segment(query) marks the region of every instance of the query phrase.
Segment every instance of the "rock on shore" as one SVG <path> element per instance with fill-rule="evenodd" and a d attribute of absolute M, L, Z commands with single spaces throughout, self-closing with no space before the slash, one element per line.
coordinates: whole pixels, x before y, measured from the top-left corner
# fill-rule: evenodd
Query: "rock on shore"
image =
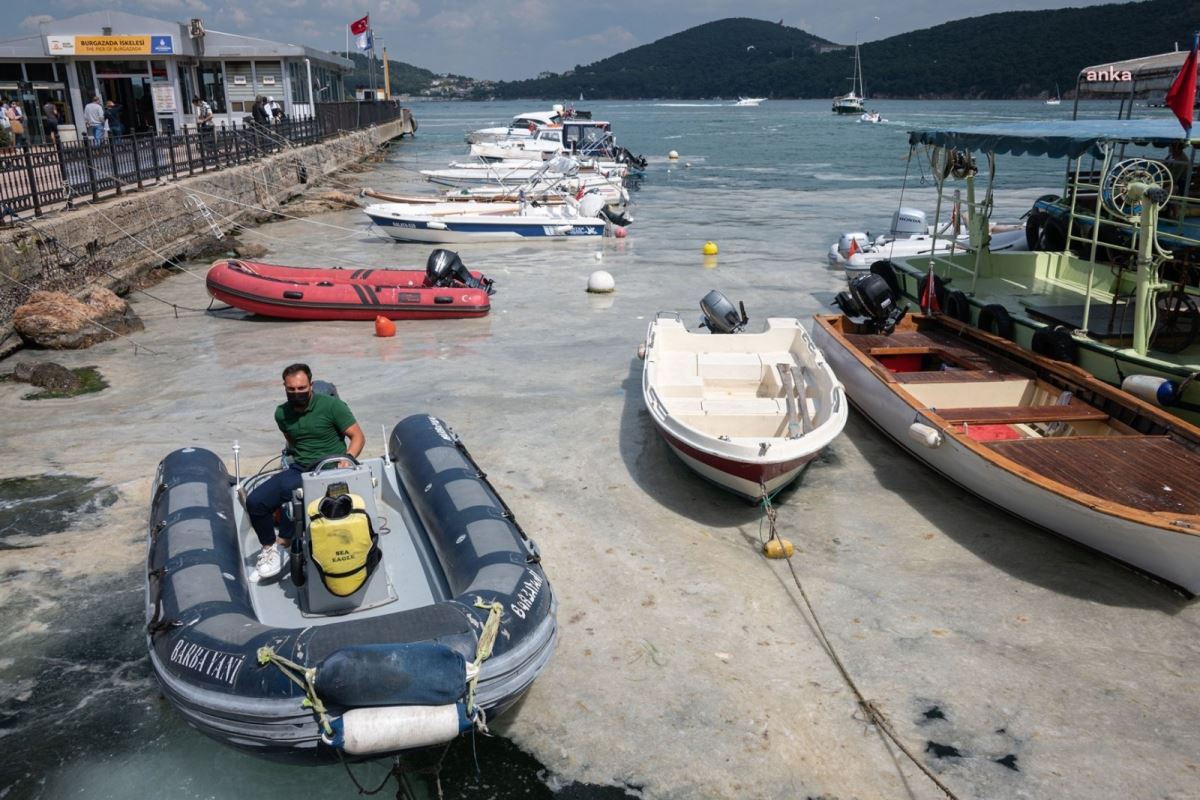
<path fill-rule="evenodd" d="M 61 292 L 34 292 L 28 301 L 14 310 L 12 319 L 14 327 L 27 344 L 50 349 L 81 349 L 109 339 L 143 329 L 143 323 L 129 308 L 127 303 L 108 289 L 96 287 L 81 301 Z"/>

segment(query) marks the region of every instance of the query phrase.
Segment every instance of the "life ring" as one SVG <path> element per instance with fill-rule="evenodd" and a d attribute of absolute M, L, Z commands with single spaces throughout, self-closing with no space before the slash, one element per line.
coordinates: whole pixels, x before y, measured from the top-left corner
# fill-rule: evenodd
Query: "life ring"
<path fill-rule="evenodd" d="M 1055 360 L 1073 364 L 1078 360 L 1078 345 L 1067 326 L 1059 325 L 1052 329 L 1045 327 L 1036 330 L 1033 335 L 1031 345 L 1033 352 L 1046 356 Z"/>
<path fill-rule="evenodd" d="M 896 274 L 894 266 L 890 260 L 882 260 L 873 263 L 870 268 L 870 272 L 881 277 L 898 300 L 901 296 L 901 292 L 898 278 Z"/>
<path fill-rule="evenodd" d="M 953 290 L 946 293 L 943 309 L 945 314 L 961 322 L 970 324 L 971 319 L 971 311 L 969 302 L 964 292 L 957 290 Z"/>
<path fill-rule="evenodd" d="M 1012 341 L 1014 326 L 1010 313 L 1000 304 L 988 304 L 981 309 L 978 318 L 978 327 L 982 330 L 999 336 Z"/>
<path fill-rule="evenodd" d="M 947 291 L 944 280 L 939 276 L 935 274 L 933 277 L 934 285 L 934 294 L 938 308 L 944 311 L 946 307 Z M 929 278 L 928 274 L 919 279 L 917 285 L 917 293 L 918 303 L 924 299 Z"/>

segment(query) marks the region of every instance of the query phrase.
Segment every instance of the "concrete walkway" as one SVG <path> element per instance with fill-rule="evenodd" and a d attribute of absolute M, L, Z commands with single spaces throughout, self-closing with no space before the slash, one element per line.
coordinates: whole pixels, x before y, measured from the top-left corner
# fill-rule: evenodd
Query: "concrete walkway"
<path fill-rule="evenodd" d="M 563 779 L 637 787 L 646 798 L 938 798 L 943 793 L 869 725 L 818 639 L 788 565 L 759 556 L 760 511 L 699 481 L 667 451 L 643 408 L 636 348 L 656 310 L 680 310 L 689 321 L 710 287 L 746 304 L 753 328 L 768 316 L 811 317 L 845 283 L 822 259 L 846 220 L 887 216 L 893 198 L 774 192 L 696 200 L 729 209 L 715 222 L 694 219 L 665 180 L 638 193 L 639 219 L 626 241 L 458 248 L 467 265 L 497 279 L 490 318 L 433 324 L 401 322 L 395 339 L 375 339 L 370 323 L 289 323 L 173 310 L 146 297 L 135 303 L 147 326 L 138 355 L 123 341 L 76 353 L 22 353 L 17 357 L 99 367 L 112 388 L 93 396 L 40 403 L 19 400 L 28 387 L 0 383 L 5 458 L 0 476 L 60 472 L 99 477 L 122 492 L 101 544 L 93 531 L 62 534 L 42 544 L 66 579 L 92 580 L 138 570 L 150 481 L 159 458 L 176 446 L 205 446 L 227 456 L 238 439 L 245 469 L 253 470 L 280 450 L 270 411 L 282 398 L 278 371 L 288 362 L 307 359 L 318 377 L 334 381 L 363 424 L 370 454 L 382 451 L 381 429 L 418 410 L 437 414 L 454 426 L 542 551 L 559 606 L 560 638 L 555 660 L 500 729 Z M 1200 653 L 1200 605 L 1085 550 L 1022 524 L 949 485 L 907 457 L 856 414 L 844 434 L 779 503 L 780 532 L 798 545 L 793 565 L 826 633 L 863 693 L 887 715 L 904 744 L 960 798 L 1200 798 L 1200 682 L 1193 661 Z M 357 211 L 316 218 L 337 228 L 287 220 L 258 229 L 279 263 L 320 264 L 322 253 L 338 252 L 344 266 L 420 266 L 430 248 L 397 246 L 369 233 Z M 150 291 L 181 307 L 204 308 L 203 264 L 181 275 Z M 789 253 L 755 233 L 754 221 L 782 214 L 799 221 Z M 589 272 L 602 266 L 616 276 L 617 294 L 603 298 L 583 292 Z M 699 247 L 710 238 L 722 252 L 708 270 Z M 36 586 L 37 571 L 12 577 L 14 591 Z"/>

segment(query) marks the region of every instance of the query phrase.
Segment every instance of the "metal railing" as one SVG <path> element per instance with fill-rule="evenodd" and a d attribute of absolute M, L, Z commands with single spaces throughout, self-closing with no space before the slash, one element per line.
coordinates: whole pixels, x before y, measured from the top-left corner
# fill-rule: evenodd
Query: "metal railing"
<path fill-rule="evenodd" d="M 90 139 L 0 151 L 0 222 L 30 210 L 39 217 L 50 207 L 79 198 L 98 200 L 103 196 L 120 195 L 125 188 L 181 178 L 251 162 L 291 147 L 315 144 L 341 133 L 400 118 L 402 111 L 396 103 L 332 103 L 318 104 L 316 116 L 287 119 L 266 126 L 252 123 L 186 128 L 180 132 L 109 137 L 96 146 Z M 350 106 L 365 106 L 352 120 Z"/>
<path fill-rule="evenodd" d="M 330 132 L 355 130 L 400 119 L 408 113 L 406 109 L 402 109 L 397 101 L 352 101 L 318 103 L 316 107 L 317 118 L 323 131 Z"/>

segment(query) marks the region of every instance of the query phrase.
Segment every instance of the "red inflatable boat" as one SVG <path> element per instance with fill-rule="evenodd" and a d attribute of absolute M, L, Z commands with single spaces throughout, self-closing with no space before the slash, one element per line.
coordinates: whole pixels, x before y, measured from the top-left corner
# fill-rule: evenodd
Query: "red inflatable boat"
<path fill-rule="evenodd" d="M 462 318 L 484 316 L 489 312 L 492 281 L 467 269 L 455 252 L 439 249 L 431 253 L 425 270 L 314 268 L 281 266 L 236 259 L 217 260 L 210 269 L 206 281 L 209 293 L 218 300 L 240 309 L 264 316 L 297 320 L 374 320 L 378 315 L 394 320 Z"/>

